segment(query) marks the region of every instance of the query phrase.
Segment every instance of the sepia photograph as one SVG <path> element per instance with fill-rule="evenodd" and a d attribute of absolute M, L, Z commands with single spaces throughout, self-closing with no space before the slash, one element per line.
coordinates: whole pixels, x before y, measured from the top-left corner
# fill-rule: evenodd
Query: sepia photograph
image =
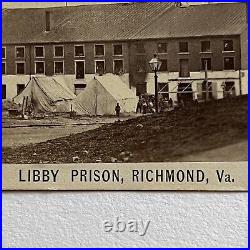
<path fill-rule="evenodd" d="M 228 162 L 247 161 L 248 129 L 248 30 L 247 3 L 187 2 L 140 2 L 108 3 L 60 2 L 12 3 L 5 2 L 2 6 L 2 163 L 7 164 L 50 164 L 73 163 L 131 163 L 154 162 Z"/>
<path fill-rule="evenodd" d="M 18 2 L 4 1 L 2 5 L 2 192 L 2 248 L 143 248 L 246 248 L 248 244 L 248 2 Z"/>

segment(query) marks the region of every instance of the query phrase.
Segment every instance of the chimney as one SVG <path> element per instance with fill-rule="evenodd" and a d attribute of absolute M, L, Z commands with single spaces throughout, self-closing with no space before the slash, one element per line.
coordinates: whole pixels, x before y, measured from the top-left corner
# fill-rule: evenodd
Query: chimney
<path fill-rule="evenodd" d="M 187 2 L 175 2 L 175 6 L 179 8 L 185 8 L 189 7 L 189 3 Z"/>
<path fill-rule="evenodd" d="M 50 17 L 51 13 L 48 11 L 46 11 L 45 14 L 45 18 L 46 32 L 50 31 L 51 30 Z"/>

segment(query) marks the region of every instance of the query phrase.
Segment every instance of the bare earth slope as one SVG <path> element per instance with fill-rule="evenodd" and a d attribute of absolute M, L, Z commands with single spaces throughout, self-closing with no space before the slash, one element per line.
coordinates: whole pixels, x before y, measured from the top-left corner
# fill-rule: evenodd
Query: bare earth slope
<path fill-rule="evenodd" d="M 207 103 L 187 107 L 182 110 L 178 110 L 157 115 L 149 115 L 136 118 L 125 121 L 103 126 L 93 130 L 41 143 L 18 147 L 14 149 L 10 148 L 3 148 L 2 153 L 3 163 L 68 163 L 73 162 L 73 157 L 78 157 L 80 162 L 113 162 L 117 160 L 122 162 L 175 161 L 189 155 L 238 143 L 247 140 L 247 134 L 248 130 L 247 117 L 248 113 L 247 96 L 242 96 L 234 98 L 214 101 Z M 213 160 L 220 161 L 220 154 L 218 151 L 218 157 L 213 156 Z"/>

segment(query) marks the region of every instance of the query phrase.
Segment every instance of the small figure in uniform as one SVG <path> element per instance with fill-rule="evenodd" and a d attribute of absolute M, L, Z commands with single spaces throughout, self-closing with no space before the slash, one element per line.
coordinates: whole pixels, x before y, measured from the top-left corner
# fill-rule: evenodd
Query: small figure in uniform
<path fill-rule="evenodd" d="M 119 104 L 120 103 L 117 103 L 115 108 L 116 116 L 119 117 L 120 116 L 120 112 L 121 108 Z"/>

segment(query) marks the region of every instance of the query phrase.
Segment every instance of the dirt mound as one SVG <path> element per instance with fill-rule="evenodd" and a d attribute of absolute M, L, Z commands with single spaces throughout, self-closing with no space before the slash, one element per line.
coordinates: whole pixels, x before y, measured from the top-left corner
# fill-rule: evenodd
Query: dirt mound
<path fill-rule="evenodd" d="M 3 148 L 2 153 L 3 163 L 67 163 L 75 161 L 80 162 L 123 162 L 174 161 L 182 156 L 228 145 L 247 139 L 247 132 L 248 126 L 247 121 L 248 113 L 247 96 L 242 96 L 234 98 L 214 101 L 207 103 L 193 105 L 180 110 L 173 111 L 161 114 L 149 115 L 136 118 L 121 122 L 116 122 L 110 125 L 105 125 L 97 129 L 37 144 L 19 147 L 14 149 L 8 148 Z"/>

